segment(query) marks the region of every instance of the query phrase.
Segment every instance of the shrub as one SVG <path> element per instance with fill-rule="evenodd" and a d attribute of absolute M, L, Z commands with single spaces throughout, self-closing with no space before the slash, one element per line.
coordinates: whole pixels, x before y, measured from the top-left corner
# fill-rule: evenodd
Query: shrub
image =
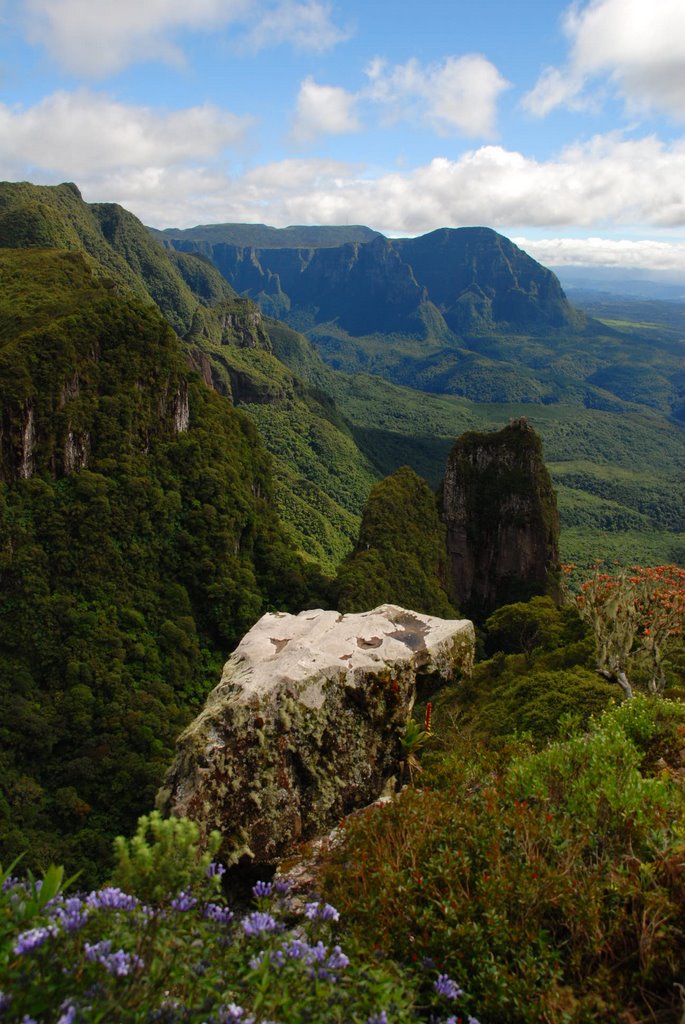
<path fill-rule="evenodd" d="M 220 893 L 222 866 L 196 855 L 196 835 L 188 822 L 164 823 L 153 818 L 142 820 L 131 845 L 118 841 L 119 868 L 145 892 L 160 892 L 163 879 L 172 876 L 174 855 L 178 860 L 185 888 L 165 894 L 161 902 L 147 902 L 115 885 L 69 896 L 63 890 L 61 869 L 51 868 L 41 881 L 21 881 L 0 871 L 0 1021 L 25 1024 L 78 1024 L 82 1022 L 187 1022 L 191 1024 L 265 1024 L 276 1021 L 285 1024 L 325 1021 L 335 1024 L 405 1024 L 427 1014 L 437 1024 L 442 1023 L 462 992 L 450 978 L 429 967 L 419 985 L 409 985 L 392 962 L 356 956 L 353 945 L 346 943 L 345 953 L 335 938 L 339 915 L 332 905 L 315 898 L 299 907 L 289 899 L 285 882 L 259 882 L 253 887 L 254 907 L 240 912 L 229 908 Z"/>
<path fill-rule="evenodd" d="M 654 744 L 682 748 L 685 708 L 653 698 L 612 709 L 593 722 L 589 734 L 576 734 L 537 753 L 516 751 L 509 759 L 478 750 L 468 738 L 421 775 L 424 791 L 405 790 L 395 801 L 350 823 L 327 876 L 327 895 L 338 904 L 356 938 L 403 963 L 408 970 L 429 960 L 438 968 L 465 980 L 464 1007 L 491 1024 L 614 1024 L 620 1019 L 672 1021 L 680 1005 L 677 984 L 685 965 L 685 875 L 682 871 L 685 800 L 676 760 L 647 774 Z"/>

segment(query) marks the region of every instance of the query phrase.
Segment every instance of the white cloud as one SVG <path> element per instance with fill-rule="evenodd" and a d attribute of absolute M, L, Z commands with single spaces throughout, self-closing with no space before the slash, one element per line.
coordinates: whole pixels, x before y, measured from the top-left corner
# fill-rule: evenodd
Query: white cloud
<path fill-rule="evenodd" d="M 334 24 L 330 7 L 319 0 L 287 0 L 275 3 L 264 0 L 111 0 L 24 0 L 26 33 L 32 43 L 44 46 L 59 63 L 72 72 L 90 77 L 105 77 L 133 63 L 150 60 L 183 64 L 183 52 L 174 39 L 183 31 L 201 31 L 240 26 L 254 49 L 288 43 L 300 49 L 326 50 L 348 35 Z"/>
<path fill-rule="evenodd" d="M 342 134 L 358 131 L 361 126 L 355 111 L 356 98 L 342 88 L 318 84 L 309 76 L 301 84 L 298 96 L 296 113 L 292 133 L 293 141 L 301 143 L 308 143 L 325 134 Z"/>
<path fill-rule="evenodd" d="M 682 187 L 685 176 L 685 142 L 668 146 L 651 137 L 632 142 L 610 135 L 563 151 L 556 159 L 541 163 L 520 153 L 491 145 L 470 151 L 457 160 L 437 158 L 413 170 L 366 178 L 359 168 L 306 160 L 268 165 L 233 183 L 232 194 L 242 193 L 245 220 L 268 219 L 270 223 L 365 223 L 384 232 L 416 234 L 444 226 L 483 224 L 508 230 L 526 227 L 581 227 L 591 230 L 619 226 L 632 230 L 638 225 L 667 230 L 685 226 L 685 198 Z"/>
<path fill-rule="evenodd" d="M 470 137 L 490 137 L 495 133 L 496 107 L 500 93 L 509 85 L 492 63 L 479 54 L 468 54 L 460 57 L 448 57 L 443 62 L 423 67 L 414 57 L 406 63 L 389 68 L 383 60 L 375 59 L 366 70 L 370 83 L 366 93 L 367 97 L 385 106 L 391 120 L 427 118 L 434 128 L 443 135 L 456 131 Z"/>
<path fill-rule="evenodd" d="M 665 272 L 669 271 L 685 273 L 685 242 L 667 242 L 655 240 L 617 240 L 600 237 L 531 239 L 524 237 L 514 237 L 513 241 L 535 259 L 547 266 L 574 266 L 578 265 L 612 267 L 627 269 L 648 268 Z"/>
<path fill-rule="evenodd" d="M 549 68 L 544 71 L 533 90 L 524 98 L 524 104 L 532 113 L 542 116 L 559 105 L 583 102 L 583 89 L 604 75 L 625 102 L 630 113 L 653 109 L 663 111 L 679 119 L 685 119 L 685 4 L 680 0 L 591 0 L 582 7 L 573 4 L 566 12 L 564 27 L 570 42 L 569 61 L 563 69 Z"/>
<path fill-rule="evenodd" d="M 265 11 L 247 35 L 248 44 L 257 49 L 288 43 L 299 49 L 320 52 L 327 50 L 350 37 L 352 30 L 341 28 L 334 23 L 331 5 L 317 0 L 286 0 L 269 11 Z"/>
<path fill-rule="evenodd" d="M 143 107 L 131 107 L 85 89 L 76 93 L 60 92 L 27 109 L 0 106 L 0 177 L 29 179 L 46 183 L 74 179 L 88 201 L 118 201 L 147 222 L 161 227 L 225 221 L 257 221 L 280 225 L 296 223 L 365 223 L 388 234 L 416 235 L 443 226 L 485 224 L 514 235 L 550 233 L 547 243 L 530 243 L 530 250 L 545 262 L 563 262 L 564 250 L 582 243 L 568 241 L 549 254 L 541 247 L 568 233 L 616 236 L 617 229 L 632 237 L 660 237 L 660 243 L 603 243 L 599 260 L 629 264 L 638 257 L 657 267 L 681 256 L 685 229 L 685 139 L 668 144 L 651 136 L 629 140 L 616 133 L 569 147 L 548 161 L 538 161 L 522 153 L 491 145 L 474 148 L 456 159 L 436 158 L 419 167 L 372 176 L 362 167 L 336 160 L 302 159 L 265 164 L 240 174 L 229 174 L 232 151 L 243 142 L 249 123 L 211 105 L 160 114 Z M 583 243 L 584 251 L 592 252 L 592 243 Z"/>
<path fill-rule="evenodd" d="M 119 103 L 103 95 L 87 90 L 72 92 L 59 91 L 26 110 L 0 105 L 0 171 L 8 176 L 34 169 L 61 174 L 76 180 L 119 167 L 139 168 L 205 160 L 242 141 L 250 122 L 209 104 L 165 113 Z"/>
<path fill-rule="evenodd" d="M 173 42 L 173 35 L 180 30 L 205 30 L 234 20 L 245 11 L 246 0 L 172 0 L 40 0 L 25 0 L 27 33 L 31 42 L 43 45 L 58 62 L 73 72 L 95 77 L 101 77 L 119 70 L 128 64 L 148 59 L 178 62 L 182 60 L 181 52 Z"/>

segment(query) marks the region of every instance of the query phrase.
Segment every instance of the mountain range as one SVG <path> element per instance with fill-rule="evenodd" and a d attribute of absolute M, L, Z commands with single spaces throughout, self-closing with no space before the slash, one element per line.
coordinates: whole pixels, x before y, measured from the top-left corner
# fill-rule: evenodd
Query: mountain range
<path fill-rule="evenodd" d="M 666 315 L 639 324 L 602 307 L 591 317 L 572 308 L 554 276 L 487 228 L 437 232 L 416 240 L 388 240 L 367 229 L 289 229 L 285 236 L 257 225 L 203 227 L 198 251 L 178 251 L 165 233 L 164 244 L 120 205 L 85 203 L 72 183 L 54 187 L 0 184 L 0 856 L 8 861 L 28 846 L 36 863 L 58 860 L 82 867 L 87 882 L 107 862 L 112 834 L 131 831 L 137 815 L 150 804 L 178 733 L 215 682 L 228 650 L 264 611 L 324 607 L 336 598 L 354 605 L 368 591 L 368 565 L 382 568 L 391 599 L 413 557 L 418 566 L 406 594 L 447 610 L 435 494 L 455 438 L 468 430 L 491 430 L 524 416 L 541 435 L 561 510 L 561 557 L 585 565 L 614 555 L 649 563 L 685 559 L 683 480 L 683 342 L 677 321 Z M 275 318 L 268 294 L 241 295 L 214 262 L 214 246 L 234 247 L 262 284 L 269 275 L 288 322 Z M 353 547 L 356 552 L 332 585 L 331 578 Z"/>

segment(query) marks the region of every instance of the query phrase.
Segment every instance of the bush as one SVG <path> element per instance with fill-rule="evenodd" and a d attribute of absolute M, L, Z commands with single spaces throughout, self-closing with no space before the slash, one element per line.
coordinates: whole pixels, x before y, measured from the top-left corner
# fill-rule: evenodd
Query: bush
<path fill-rule="evenodd" d="M 324 1021 L 334 1024 L 407 1024 L 425 1013 L 433 1022 L 442 1022 L 461 992 L 452 980 L 429 967 L 419 985 L 408 985 L 394 964 L 371 957 L 361 960 L 349 942 L 344 953 L 335 937 L 340 914 L 332 905 L 315 898 L 298 908 L 287 896 L 287 883 L 258 882 L 253 888 L 254 906 L 241 912 L 230 910 L 220 892 L 222 866 L 197 856 L 196 835 L 190 821 L 165 822 L 153 817 L 142 820 L 131 844 L 118 840 L 119 874 L 131 879 L 145 893 L 162 891 L 163 882 L 180 870 L 184 888 L 166 892 L 159 902 L 146 902 L 114 885 L 90 892 L 65 895 L 62 869 L 50 868 L 42 881 L 20 881 L 0 871 L 0 1020 L 4 1022 L 75 1024 L 82 1022 L 187 1022 L 191 1024 L 264 1024 L 277 1020 L 282 1024 Z"/>
<path fill-rule="evenodd" d="M 685 967 L 685 876 L 683 872 L 685 799 L 675 751 L 683 746 L 685 707 L 652 698 L 609 710 L 593 722 L 589 734 L 576 734 L 537 753 L 517 749 L 510 755 L 481 750 L 465 736 L 421 775 L 424 791 L 405 791 L 393 802 L 347 825 L 344 844 L 329 869 L 326 892 L 345 914 L 349 930 L 369 948 L 379 948 L 410 970 L 428 959 L 440 969 L 465 980 L 464 1007 L 491 1024 L 615 1024 L 618 1019 L 674 1021 L 680 1008 L 677 982 Z M 657 765 L 657 776 L 648 772 L 655 745 L 663 752 L 669 745 L 675 756 Z"/>

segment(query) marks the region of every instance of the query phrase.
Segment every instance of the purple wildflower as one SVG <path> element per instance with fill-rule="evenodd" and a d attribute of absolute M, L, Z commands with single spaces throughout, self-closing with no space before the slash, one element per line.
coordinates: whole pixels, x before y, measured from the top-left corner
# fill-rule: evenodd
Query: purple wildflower
<path fill-rule="evenodd" d="M 58 905 L 52 908 L 51 914 L 56 920 L 60 928 L 65 932 L 70 933 L 78 930 L 84 926 L 87 920 L 90 908 L 82 903 L 81 899 L 77 897 L 72 897 L 63 901 L 62 905 Z"/>
<path fill-rule="evenodd" d="M 388 1020 L 387 1015 L 385 1011 L 382 1011 L 378 1014 L 374 1014 L 367 1019 L 367 1024 L 388 1024 Z"/>
<path fill-rule="evenodd" d="M 305 904 L 305 916 L 311 920 L 318 918 L 325 921 L 339 921 L 339 913 L 334 907 L 327 903 L 323 905 L 317 901 Z"/>
<path fill-rule="evenodd" d="M 93 945 L 86 942 L 84 946 L 86 959 L 92 962 L 97 961 L 112 975 L 118 977 L 128 976 L 132 971 L 142 968 L 144 964 L 143 960 L 135 954 L 126 953 L 122 948 L 112 953 L 111 950 L 112 944 L 111 940 L 103 940 Z"/>
<path fill-rule="evenodd" d="M 260 880 L 252 888 L 253 895 L 257 898 L 269 896 L 272 894 L 273 886 L 271 882 L 265 882 Z"/>
<path fill-rule="evenodd" d="M 18 936 L 13 949 L 15 955 L 22 955 L 38 948 L 49 938 L 57 934 L 57 929 L 53 926 L 47 926 L 34 928 L 22 933 Z"/>
<path fill-rule="evenodd" d="M 249 936 L 256 936 L 266 932 L 271 932 L 277 930 L 278 924 L 274 917 L 267 913 L 257 911 L 244 918 L 241 923 L 244 931 Z"/>
<path fill-rule="evenodd" d="M 2 885 L 2 892 L 8 891 L 20 885 L 21 883 L 19 878 L 14 876 L 8 876 L 5 880 Z"/>
<path fill-rule="evenodd" d="M 234 1022 L 241 1022 L 241 1024 L 246 1024 L 254 1018 L 244 1018 L 245 1010 L 240 1006 L 234 1003 L 232 1003 L 227 1006 L 221 1008 L 219 1019 L 222 1024 L 234 1024 Z"/>
<path fill-rule="evenodd" d="M 1 990 L 0 991 L 0 1012 L 8 1008 L 11 1002 L 11 996 Z"/>
<path fill-rule="evenodd" d="M 234 916 L 233 912 L 228 908 L 216 903 L 209 903 L 205 905 L 203 912 L 203 918 L 214 921 L 220 924 L 227 924 L 231 922 Z"/>
<path fill-rule="evenodd" d="M 286 878 L 282 878 L 276 880 L 274 884 L 274 889 L 276 893 L 281 894 L 288 892 L 291 883 Z"/>
<path fill-rule="evenodd" d="M 90 893 L 87 898 L 88 905 L 95 909 L 111 909 L 129 911 L 135 910 L 139 903 L 136 897 L 122 892 L 119 888 L 113 887 L 106 887 L 99 891 Z"/>
<path fill-rule="evenodd" d="M 316 961 L 320 963 L 325 960 L 327 953 L 327 947 L 319 940 L 316 945 L 317 946 L 310 947 L 311 961 Z"/>
<path fill-rule="evenodd" d="M 108 972 L 114 976 L 119 977 L 124 977 L 129 975 L 132 971 L 141 969 L 144 965 L 142 958 L 135 954 L 127 953 L 124 950 L 120 949 L 114 953 L 99 958 L 99 961 Z"/>
<path fill-rule="evenodd" d="M 87 942 L 84 945 L 84 950 L 86 959 L 92 962 L 96 961 L 100 956 L 109 954 L 112 944 L 111 940 L 102 940 L 94 945 Z"/>
<path fill-rule="evenodd" d="M 66 1001 L 59 1007 L 62 1012 L 56 1023 L 59 1024 L 74 1024 L 76 1017 L 77 1010 L 75 1005 L 68 1001 Z"/>
<path fill-rule="evenodd" d="M 445 974 L 440 974 L 434 983 L 434 988 L 437 993 L 449 999 L 457 999 L 464 993 L 456 983 Z"/>
<path fill-rule="evenodd" d="M 302 959 L 304 960 L 309 952 L 310 947 L 305 941 L 297 939 L 293 939 L 282 947 L 287 956 L 292 959 Z"/>
<path fill-rule="evenodd" d="M 340 946 L 336 945 L 333 950 L 333 952 L 329 955 L 327 963 L 331 969 L 343 969 L 349 965 L 349 959 L 342 951 Z"/>
<path fill-rule="evenodd" d="M 206 873 L 206 877 L 210 879 L 216 877 L 221 878 L 226 871 L 225 866 L 219 862 L 211 862 L 207 868 Z"/>
<path fill-rule="evenodd" d="M 262 949 L 259 954 L 250 958 L 249 962 L 249 966 L 252 970 L 256 970 L 260 968 L 264 960 L 265 953 Z"/>
<path fill-rule="evenodd" d="M 37 1024 L 37 1021 L 29 1015 L 27 1013 L 22 1019 L 21 1024 Z"/>
<path fill-rule="evenodd" d="M 198 902 L 196 898 L 182 890 L 170 903 L 171 908 L 179 912 L 186 912 L 194 908 Z"/>

